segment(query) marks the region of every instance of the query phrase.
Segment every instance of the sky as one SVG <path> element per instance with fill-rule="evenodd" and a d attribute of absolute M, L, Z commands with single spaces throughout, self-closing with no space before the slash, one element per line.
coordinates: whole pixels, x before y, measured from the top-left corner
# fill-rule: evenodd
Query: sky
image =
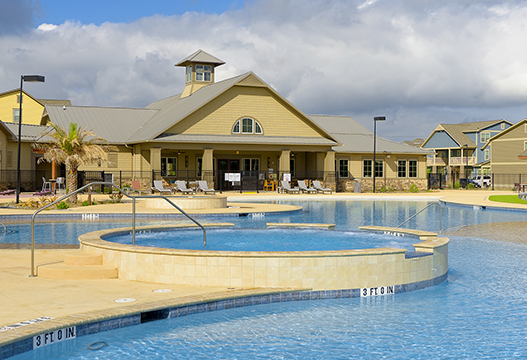
<path fill-rule="evenodd" d="M 515 123 L 527 117 L 527 0 L 269 0 L 232 1 L 206 0 L 110 0 L 70 1 L 62 0 L 0 0 L 0 92 L 19 88 L 21 74 L 37 74 L 46 76 L 46 83 L 24 83 L 24 90 L 37 98 L 71 100 L 73 105 L 84 106 L 143 107 L 157 100 L 180 93 L 184 87 L 184 68 L 173 65 L 200 48 L 227 63 L 216 69 L 216 82 L 251 70 L 304 113 L 350 116 L 372 131 L 374 116 L 386 116 L 387 120 L 377 124 L 377 135 L 396 141 L 428 137 L 438 124 L 503 119 Z"/>

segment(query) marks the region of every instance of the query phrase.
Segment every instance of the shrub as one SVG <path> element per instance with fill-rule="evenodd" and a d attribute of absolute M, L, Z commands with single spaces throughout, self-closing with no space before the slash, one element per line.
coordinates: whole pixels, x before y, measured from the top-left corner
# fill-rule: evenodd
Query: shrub
<path fill-rule="evenodd" d="M 384 193 L 388 191 L 387 190 L 385 186 L 382 186 L 381 190 L 380 191 Z"/>
<path fill-rule="evenodd" d="M 120 191 L 119 193 L 115 194 L 111 193 L 109 196 L 110 200 L 114 203 L 118 203 L 121 202 L 123 195 Z"/>
<path fill-rule="evenodd" d="M 467 186 L 467 189 L 475 189 L 475 185 L 471 183 L 470 182 Z"/>
<path fill-rule="evenodd" d="M 410 187 L 410 192 L 415 193 L 419 192 L 419 189 L 417 185 L 416 184 L 412 184 Z"/>
<path fill-rule="evenodd" d="M 394 188 L 390 187 L 388 187 L 388 191 L 391 192 L 396 192 L 396 190 Z"/>
<path fill-rule="evenodd" d="M 460 184 L 458 180 L 457 182 L 454 183 L 454 189 L 459 189 L 460 188 Z"/>
<path fill-rule="evenodd" d="M 68 209 L 70 207 L 65 201 L 61 201 L 57 206 L 57 209 Z"/>
<path fill-rule="evenodd" d="M 88 201 L 86 199 L 82 204 L 82 206 L 89 206 L 90 205 Z"/>

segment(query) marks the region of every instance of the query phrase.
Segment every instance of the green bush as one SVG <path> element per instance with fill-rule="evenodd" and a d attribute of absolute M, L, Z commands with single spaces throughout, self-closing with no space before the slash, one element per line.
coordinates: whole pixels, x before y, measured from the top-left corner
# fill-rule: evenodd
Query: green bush
<path fill-rule="evenodd" d="M 387 190 L 385 186 L 382 186 L 381 190 L 380 191 L 384 193 L 388 191 Z"/>
<path fill-rule="evenodd" d="M 396 190 L 394 188 L 390 187 L 388 187 L 388 191 L 391 192 L 396 192 Z"/>
<path fill-rule="evenodd" d="M 61 201 L 57 206 L 57 209 L 68 209 L 70 207 L 65 201 Z"/>
<path fill-rule="evenodd" d="M 412 184 L 410 187 L 410 192 L 415 193 L 419 192 L 419 189 L 417 185 L 416 184 Z"/>
<path fill-rule="evenodd" d="M 82 206 L 89 206 L 90 205 L 88 201 L 86 199 L 82 204 Z"/>
<path fill-rule="evenodd" d="M 457 182 L 454 183 L 454 189 L 459 189 L 460 188 L 460 184 L 458 180 Z"/>
<path fill-rule="evenodd" d="M 467 189 L 475 189 L 475 185 L 471 183 L 470 182 L 467 186 Z"/>

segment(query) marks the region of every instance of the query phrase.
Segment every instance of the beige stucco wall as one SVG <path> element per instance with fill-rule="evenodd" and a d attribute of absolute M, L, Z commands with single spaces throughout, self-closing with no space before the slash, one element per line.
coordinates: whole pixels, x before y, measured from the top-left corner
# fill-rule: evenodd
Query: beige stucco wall
<path fill-rule="evenodd" d="M 265 136 L 321 137 L 318 132 L 304 121 L 300 115 L 265 88 L 257 87 L 235 86 L 219 96 L 165 132 L 170 133 L 197 134 L 231 135 L 237 136 L 231 132 L 234 124 L 243 117 L 250 117 L 259 122 Z"/>

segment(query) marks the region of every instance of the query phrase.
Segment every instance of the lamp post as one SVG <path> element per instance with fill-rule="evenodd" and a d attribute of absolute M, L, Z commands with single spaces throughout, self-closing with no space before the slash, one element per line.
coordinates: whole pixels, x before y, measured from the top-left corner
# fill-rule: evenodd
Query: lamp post
<path fill-rule="evenodd" d="M 17 169 L 17 180 L 16 199 L 16 203 L 19 204 L 20 184 L 20 168 L 21 146 L 21 135 L 22 113 L 23 91 L 23 82 L 44 82 L 46 77 L 39 75 L 21 75 L 20 91 L 19 104 L 19 119 L 18 134 Z"/>
<path fill-rule="evenodd" d="M 465 187 L 467 190 L 468 186 L 468 146 L 470 145 L 466 144 L 462 146 L 465 150 L 464 153 L 466 161 L 464 162 L 466 163 L 465 170 L 465 180 L 466 182 Z"/>
<path fill-rule="evenodd" d="M 385 121 L 387 117 L 383 116 L 377 116 L 379 117 L 374 117 L 374 143 L 373 160 L 373 164 L 372 168 L 373 172 L 373 193 L 377 192 L 376 191 L 375 183 L 376 179 L 376 174 L 375 176 L 376 170 L 376 125 L 377 121 Z"/>

